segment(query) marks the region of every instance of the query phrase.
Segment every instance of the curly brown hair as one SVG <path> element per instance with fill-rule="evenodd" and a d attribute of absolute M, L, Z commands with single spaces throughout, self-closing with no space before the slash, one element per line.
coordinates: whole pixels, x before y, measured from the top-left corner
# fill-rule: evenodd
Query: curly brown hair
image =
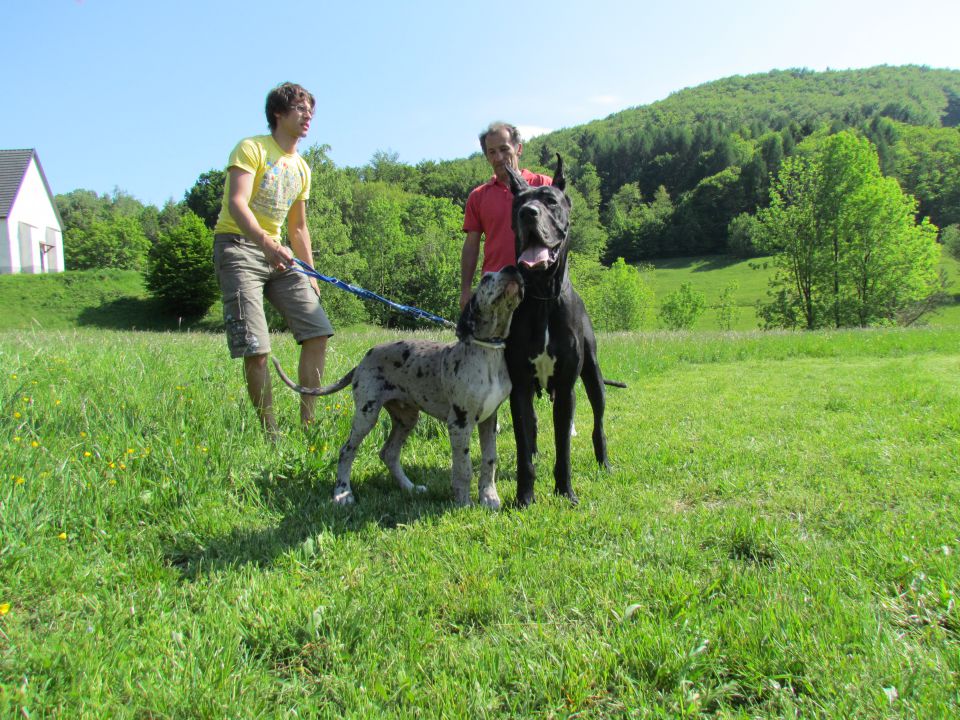
<path fill-rule="evenodd" d="M 275 130 L 277 125 L 277 115 L 283 115 L 300 103 L 309 103 L 311 109 L 315 108 L 316 102 L 314 96 L 302 86 L 293 83 L 285 82 L 272 89 L 267 95 L 265 112 L 271 132 Z"/>

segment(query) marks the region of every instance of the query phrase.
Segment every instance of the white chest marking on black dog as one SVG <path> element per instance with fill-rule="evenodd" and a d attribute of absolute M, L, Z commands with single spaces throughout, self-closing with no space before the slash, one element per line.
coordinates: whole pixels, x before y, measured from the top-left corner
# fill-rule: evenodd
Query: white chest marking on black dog
<path fill-rule="evenodd" d="M 543 352 L 532 360 L 537 380 L 541 388 L 546 390 L 548 381 L 552 377 L 554 370 L 556 358 L 550 355 L 548 350 L 549 340 L 549 329 L 545 329 Z"/>

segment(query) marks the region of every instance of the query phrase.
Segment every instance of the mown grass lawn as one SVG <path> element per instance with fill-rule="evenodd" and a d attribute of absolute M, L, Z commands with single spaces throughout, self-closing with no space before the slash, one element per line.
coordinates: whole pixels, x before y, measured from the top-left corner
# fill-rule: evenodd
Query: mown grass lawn
<path fill-rule="evenodd" d="M 113 332 L 100 330 L 5 332 L 0 341 L 0 717 L 397 717 L 955 717 L 960 709 L 960 512 L 960 330 L 947 328 L 826 333 L 633 333 L 600 336 L 605 375 L 630 384 L 608 392 L 607 429 L 615 470 L 600 473 L 591 457 L 589 405 L 580 397 L 573 451 L 577 508 L 551 496 L 552 443 L 541 441 L 537 504 L 526 510 L 455 509 L 450 503 L 448 442 L 438 422 L 423 422 L 403 455 L 410 475 L 430 489 L 416 498 L 399 493 L 375 456 L 382 425 L 361 449 L 354 471 L 358 505 L 343 510 L 329 503 L 337 452 L 353 412 L 348 394 L 327 398 L 311 431 L 294 428 L 295 396 L 276 390 L 288 434 L 275 446 L 262 441 L 235 365 L 217 335 Z M 389 331 L 340 332 L 332 342 L 327 377 L 338 377 Z M 502 413 L 500 493 L 513 499 L 513 442 L 507 413 Z M 293 342 L 280 336 L 274 350 L 289 368 L 296 364 Z M 548 402 L 539 405 L 543 438 L 551 433 Z"/>
<path fill-rule="evenodd" d="M 733 296 L 735 307 L 732 328 L 738 330 L 757 329 L 761 325 L 756 310 L 756 302 L 766 303 L 770 300 L 767 294 L 769 281 L 774 273 L 772 257 L 741 259 L 730 256 L 715 255 L 676 258 L 657 260 L 650 271 L 644 273 L 644 279 L 655 290 L 657 309 L 669 294 L 675 291 L 684 283 L 689 283 L 693 288 L 705 295 L 707 307 L 693 327 L 698 330 L 719 330 L 718 306 L 723 289 L 733 285 L 737 286 Z M 940 263 L 948 278 L 948 292 L 952 294 L 950 301 L 935 312 L 922 318 L 920 323 L 937 327 L 960 327 L 960 261 L 944 253 Z"/>

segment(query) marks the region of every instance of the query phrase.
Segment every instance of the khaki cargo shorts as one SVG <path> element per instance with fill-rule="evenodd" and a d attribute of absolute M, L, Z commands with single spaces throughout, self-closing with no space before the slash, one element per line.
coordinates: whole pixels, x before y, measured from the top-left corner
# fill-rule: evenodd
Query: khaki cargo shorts
<path fill-rule="evenodd" d="M 236 358 L 269 353 L 271 349 L 268 325 L 264 311 L 263 301 L 264 295 L 282 315 L 298 343 L 313 338 L 333 335 L 333 328 L 319 301 L 318 295 L 305 275 L 292 269 L 277 271 L 268 265 L 260 248 L 254 243 L 239 235 L 217 234 L 214 239 L 214 267 L 221 290 L 226 334 L 231 357 Z"/>

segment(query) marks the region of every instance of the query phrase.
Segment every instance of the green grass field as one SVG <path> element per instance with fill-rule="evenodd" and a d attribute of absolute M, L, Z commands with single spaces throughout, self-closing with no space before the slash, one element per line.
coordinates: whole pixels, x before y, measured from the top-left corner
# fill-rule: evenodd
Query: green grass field
<path fill-rule="evenodd" d="M 607 428 L 614 471 L 600 472 L 591 457 L 589 408 L 581 395 L 572 454 L 578 507 L 552 497 L 549 403 L 540 401 L 539 503 L 524 511 L 452 507 L 448 443 L 440 423 L 423 421 L 403 454 L 409 473 L 430 490 L 414 498 L 398 491 L 375 456 L 386 425 L 373 432 L 355 462 L 356 507 L 336 508 L 330 502 L 337 451 L 353 413 L 349 394 L 327 398 L 309 433 L 294 427 L 296 397 L 276 390 L 287 435 L 275 446 L 263 441 L 221 337 L 200 333 L 135 333 L 99 329 L 6 331 L 0 342 L 0 717 L 262 718 L 956 717 L 960 711 L 960 513 L 960 328 L 929 328 L 821 333 L 626 333 L 600 336 L 604 373 L 630 385 L 608 393 Z M 374 343 L 397 336 L 386 330 L 340 332 L 332 341 L 327 378 L 340 377 Z M 513 442 L 507 413 L 502 413 L 500 493 L 513 499 Z M 280 336 L 274 350 L 288 368 L 295 365 L 295 346 Z"/>
<path fill-rule="evenodd" d="M 44 276 L 0 276 L 0 306 L 6 310 L 0 315 L 0 330 L 37 329 L 65 329 L 77 327 L 96 327 L 115 330 L 132 329 L 161 331 L 183 329 L 217 330 L 222 324 L 219 301 L 201 320 L 186 320 L 166 315 L 146 291 L 141 274 L 132 271 L 100 270 L 96 271 L 76 271 Z M 706 296 L 707 308 L 694 326 L 694 330 L 718 330 L 717 303 L 724 288 L 736 283 L 735 302 L 737 307 L 732 327 L 736 330 L 757 330 L 756 301 L 765 301 L 768 281 L 772 271 L 769 258 L 742 260 L 725 256 L 702 256 L 657 261 L 652 271 L 643 273 L 644 280 L 654 289 L 657 305 L 686 281 Z M 940 264 L 949 276 L 953 301 L 920 321 L 924 324 L 939 327 L 960 327 L 960 261 L 945 256 Z"/>
<path fill-rule="evenodd" d="M 766 257 L 744 260 L 726 256 L 699 256 L 655 261 L 653 271 L 644 274 L 644 278 L 654 289 L 658 305 L 671 293 L 678 289 L 682 283 L 689 283 L 706 296 L 707 308 L 694 326 L 696 330 L 719 330 L 716 306 L 722 291 L 730 285 L 738 285 L 734 296 L 737 310 L 733 328 L 739 330 L 757 329 L 759 325 L 755 306 L 757 301 L 766 302 L 769 279 L 773 273 L 771 259 Z M 944 254 L 940 267 L 947 272 L 950 292 L 954 294 L 953 302 L 938 309 L 936 313 L 923 317 L 921 323 L 947 328 L 960 326 L 960 261 Z"/>

